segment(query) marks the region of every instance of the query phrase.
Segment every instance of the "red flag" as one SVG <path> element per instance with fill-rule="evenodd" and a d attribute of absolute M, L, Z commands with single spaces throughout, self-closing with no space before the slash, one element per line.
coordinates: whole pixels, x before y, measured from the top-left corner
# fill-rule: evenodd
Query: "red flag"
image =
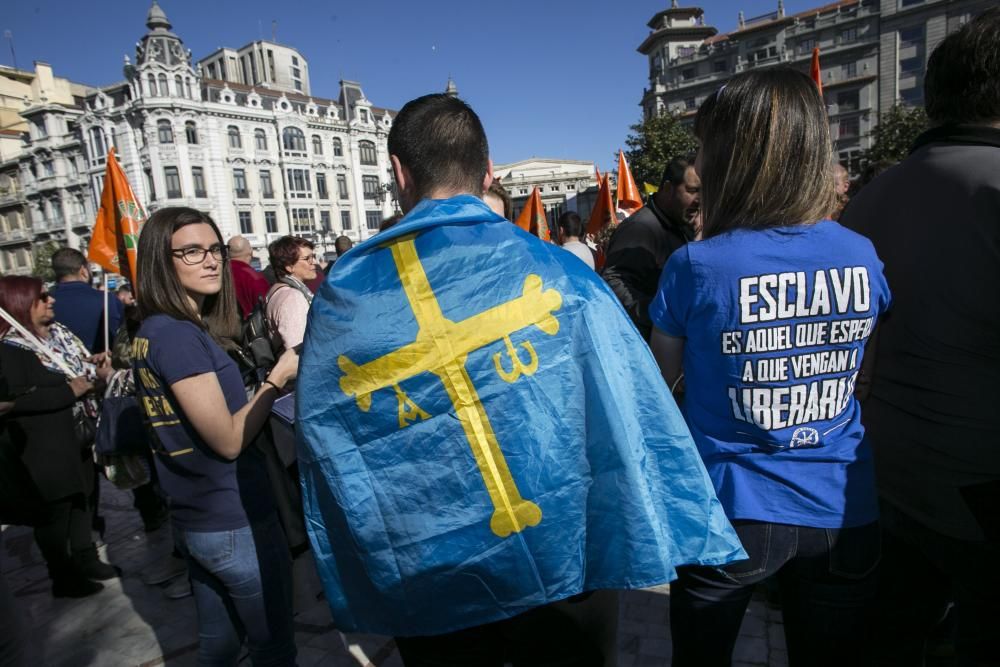
<path fill-rule="evenodd" d="M 538 187 L 536 186 L 526 202 L 525 207 L 518 216 L 514 224 L 519 227 L 539 237 L 540 239 L 551 242 L 551 236 L 545 210 L 543 205 Z"/>
<path fill-rule="evenodd" d="M 617 220 L 610 190 L 609 177 L 606 174 L 601 182 L 600 189 L 587 226 L 587 233 L 596 235 L 608 224 L 616 224 Z"/>
<path fill-rule="evenodd" d="M 622 212 L 626 218 L 639 210 L 643 206 L 641 197 L 624 155 L 623 151 L 619 150 L 617 194 L 617 211 Z"/>
<path fill-rule="evenodd" d="M 819 55 L 820 51 L 818 47 L 814 47 L 812 55 L 812 59 L 810 71 L 810 75 L 817 87 L 820 97 L 823 98 L 823 92 L 822 75 L 820 65 Z"/>
<path fill-rule="evenodd" d="M 114 147 L 108 152 L 100 207 L 95 222 L 88 251 L 88 260 L 102 266 L 106 271 L 124 276 L 136 290 L 137 245 L 140 228 L 146 217 L 145 211 L 135 196 L 126 176 L 116 160 Z"/>

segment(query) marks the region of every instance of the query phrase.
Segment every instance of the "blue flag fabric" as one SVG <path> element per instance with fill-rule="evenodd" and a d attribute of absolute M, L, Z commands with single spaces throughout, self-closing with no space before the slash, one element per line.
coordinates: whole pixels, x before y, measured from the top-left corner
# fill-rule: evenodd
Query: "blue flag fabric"
<path fill-rule="evenodd" d="M 588 590 L 648 587 L 675 579 L 675 565 L 720 564 L 746 557 L 719 503 L 689 433 L 647 347 L 604 282 L 573 255 L 520 230 L 488 209 L 478 197 L 460 196 L 448 200 L 424 200 L 393 228 L 355 247 L 338 261 L 311 306 L 297 388 L 296 424 L 306 519 L 318 568 L 338 629 L 403 636 L 439 634 L 499 620 Z"/>

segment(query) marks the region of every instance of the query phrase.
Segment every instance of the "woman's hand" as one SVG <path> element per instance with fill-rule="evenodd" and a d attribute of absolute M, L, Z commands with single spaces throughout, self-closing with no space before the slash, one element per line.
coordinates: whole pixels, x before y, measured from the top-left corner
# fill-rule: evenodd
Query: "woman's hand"
<path fill-rule="evenodd" d="M 88 393 L 94 389 L 94 384 L 84 376 L 79 376 L 69 380 L 69 384 L 74 394 L 74 396 L 78 398 Z"/>
<path fill-rule="evenodd" d="M 293 349 L 288 349 L 282 354 L 269 374 L 267 379 L 274 383 L 279 387 L 284 387 L 291 380 L 297 376 L 299 357 L 298 353 Z"/>
<path fill-rule="evenodd" d="M 101 357 L 97 364 L 96 371 L 97 376 L 102 383 L 107 383 L 108 379 L 114 372 L 109 356 L 96 355 Z"/>

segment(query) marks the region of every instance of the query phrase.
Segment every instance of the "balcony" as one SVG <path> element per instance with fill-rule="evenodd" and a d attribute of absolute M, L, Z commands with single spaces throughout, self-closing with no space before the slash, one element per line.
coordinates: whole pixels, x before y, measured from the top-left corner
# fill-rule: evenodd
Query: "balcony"
<path fill-rule="evenodd" d="M 4 206 L 10 204 L 19 203 L 24 201 L 24 193 L 22 189 L 18 188 L 14 188 L 6 188 L 0 189 L 0 206 Z"/>
<path fill-rule="evenodd" d="M 21 228 L 8 231 L 0 231 L 0 245 L 6 245 L 18 243 L 28 243 L 31 239 L 31 231 Z"/>

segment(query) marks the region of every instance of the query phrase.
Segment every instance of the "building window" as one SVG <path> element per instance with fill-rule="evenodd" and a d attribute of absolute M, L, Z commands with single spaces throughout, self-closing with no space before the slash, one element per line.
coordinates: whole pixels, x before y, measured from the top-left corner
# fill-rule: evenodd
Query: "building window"
<path fill-rule="evenodd" d="M 574 184 L 567 184 L 567 190 L 576 190 L 576 185 Z"/>
<path fill-rule="evenodd" d="M 264 216 L 266 231 L 267 233 L 272 234 L 277 233 L 277 223 L 276 212 L 272 211 L 265 211 Z"/>
<path fill-rule="evenodd" d="M 190 77 L 186 77 L 185 80 L 187 94 L 187 98 L 194 99 L 192 84 L 192 81 Z"/>
<path fill-rule="evenodd" d="M 347 231 L 352 229 L 352 224 L 351 215 L 350 211 L 341 211 L 341 225 L 342 231 Z"/>
<path fill-rule="evenodd" d="M 366 211 L 366 226 L 369 231 L 377 231 L 381 225 L 382 215 L 380 211 L 376 210 L 374 211 Z"/>
<path fill-rule="evenodd" d="M 283 130 L 282 137 L 284 151 L 306 152 L 305 138 L 303 133 L 300 129 L 293 127 L 288 127 Z"/>
<path fill-rule="evenodd" d="M 149 95 L 153 97 L 158 96 L 158 93 L 156 81 L 154 74 L 150 73 L 147 79 L 149 91 Z"/>
<path fill-rule="evenodd" d="M 158 77 L 159 91 L 161 96 L 169 96 L 169 92 L 166 74 L 161 73 Z"/>
<path fill-rule="evenodd" d="M 923 94 L 923 89 L 922 85 L 917 85 L 905 89 L 901 89 L 899 93 L 900 99 L 905 105 L 915 107 L 923 106 L 924 99 Z"/>
<path fill-rule="evenodd" d="M 315 223 L 314 210 L 305 208 L 291 208 L 292 218 L 292 233 L 295 234 L 314 231 Z"/>
<path fill-rule="evenodd" d="M 349 197 L 348 187 L 347 182 L 346 175 L 340 174 L 337 177 L 338 197 L 342 200 L 347 200 Z"/>
<path fill-rule="evenodd" d="M 803 40 L 799 42 L 798 47 L 798 52 L 800 55 L 807 54 L 811 54 L 813 50 L 817 44 L 814 38 L 803 39 Z"/>
<path fill-rule="evenodd" d="M 103 130 L 98 127 L 93 127 L 90 131 L 91 141 L 94 152 L 93 159 L 103 158 L 106 152 L 105 141 Z"/>
<path fill-rule="evenodd" d="M 724 73 L 728 71 L 728 66 L 726 60 L 720 60 L 713 63 L 713 71 L 716 73 Z"/>
<path fill-rule="evenodd" d="M 261 193 L 261 197 L 265 199 L 274 199 L 274 194 L 270 171 L 268 170 L 261 170 L 259 174 Z"/>
<path fill-rule="evenodd" d="M 378 199 L 380 188 L 379 180 L 377 176 L 372 176 L 367 175 L 362 176 L 363 196 L 365 200 L 374 200 Z"/>
<path fill-rule="evenodd" d="M 689 80 L 694 78 L 695 74 L 695 68 L 686 68 L 681 71 L 681 76 L 683 80 Z"/>
<path fill-rule="evenodd" d="M 917 46 L 923 44 L 925 31 L 923 25 L 919 25 L 899 30 L 900 49 L 910 46 Z"/>
<path fill-rule="evenodd" d="M 259 128 L 254 130 L 255 144 L 256 150 L 261 151 L 267 151 L 267 139 L 266 134 L 264 130 Z"/>
<path fill-rule="evenodd" d="M 858 90 L 839 92 L 837 98 L 838 113 L 853 111 L 857 111 L 860 106 Z"/>
<path fill-rule="evenodd" d="M 156 201 L 156 193 L 152 173 L 150 169 L 144 170 L 146 178 L 146 183 L 150 201 Z"/>
<path fill-rule="evenodd" d="M 194 188 L 194 196 L 200 198 L 205 198 L 207 194 L 204 177 L 203 168 L 201 167 L 192 167 L 192 177 Z"/>
<path fill-rule="evenodd" d="M 368 141 L 360 141 L 359 144 L 360 164 L 365 165 L 377 165 L 377 157 L 376 148 L 374 142 Z"/>
<path fill-rule="evenodd" d="M 342 140 L 338 137 L 334 137 L 332 142 L 333 146 L 333 155 L 336 157 L 343 157 L 343 151 Z"/>
<path fill-rule="evenodd" d="M 168 144 L 173 143 L 174 139 L 171 124 L 169 120 L 162 119 L 157 122 L 158 141 L 162 144 Z"/>
<path fill-rule="evenodd" d="M 843 65 L 842 74 L 844 79 L 849 79 L 857 77 L 857 62 L 851 62 Z"/>
<path fill-rule="evenodd" d="M 858 137 L 859 133 L 859 120 L 856 116 L 852 118 L 842 118 L 839 122 L 839 128 L 838 135 L 841 139 Z"/>
<path fill-rule="evenodd" d="M 238 215 L 240 230 L 240 234 L 253 234 L 253 229 L 251 212 L 247 211 L 239 211 Z"/>
<path fill-rule="evenodd" d="M 189 144 L 198 144 L 198 140 L 196 124 L 192 121 L 187 121 L 185 124 L 185 132 L 186 142 Z"/>
<path fill-rule="evenodd" d="M 312 151 L 314 155 L 322 155 L 323 153 L 322 141 L 320 135 L 312 135 Z"/>
<path fill-rule="evenodd" d="M 358 110 L 360 120 L 364 123 L 368 123 L 369 119 L 367 110 L 362 108 Z"/>
<path fill-rule="evenodd" d="M 296 90 L 301 92 L 303 89 L 302 82 L 299 80 L 294 80 L 293 83 Z"/>
<path fill-rule="evenodd" d="M 848 43 L 857 40 L 857 27 L 851 27 L 842 30 L 840 34 L 840 43 Z"/>
<path fill-rule="evenodd" d="M 54 164 L 51 159 L 47 159 L 42 161 L 44 176 L 55 176 Z"/>
<path fill-rule="evenodd" d="M 331 227 L 331 220 L 329 211 L 324 210 L 320 212 L 320 229 L 324 232 L 329 232 Z"/>
<path fill-rule="evenodd" d="M 923 69 L 923 58 L 920 56 L 914 56 L 916 57 L 906 58 L 899 61 L 899 71 L 901 75 L 910 74 L 915 74 L 921 72 Z"/>
<path fill-rule="evenodd" d="M 174 79 L 175 87 L 175 95 L 182 97 L 184 96 L 183 83 L 182 79 L 179 75 L 175 75 Z"/>
<path fill-rule="evenodd" d="M 325 174 L 317 173 L 316 175 L 317 197 L 320 199 L 329 199 Z"/>
<path fill-rule="evenodd" d="M 241 135 L 238 127 L 234 126 L 228 126 L 227 132 L 228 136 L 228 144 L 231 149 L 241 149 L 242 147 Z"/>
<path fill-rule="evenodd" d="M 907 7 L 919 4 L 923 4 L 924 0 L 900 0 L 900 7 Z"/>
<path fill-rule="evenodd" d="M 182 197 L 178 168 L 173 166 L 168 166 L 164 168 L 164 175 L 166 191 L 166 197 L 169 199 L 176 199 Z"/>
<path fill-rule="evenodd" d="M 693 97 L 691 98 L 686 98 L 684 102 L 686 110 L 692 110 L 696 109 L 696 101 Z"/>
<path fill-rule="evenodd" d="M 311 197 L 311 182 L 309 170 L 301 169 L 286 169 L 288 197 L 293 198 L 307 198 Z"/>
<path fill-rule="evenodd" d="M 234 169 L 233 172 L 234 186 L 235 196 L 238 198 L 248 198 L 249 194 L 246 177 L 244 169 Z"/>

